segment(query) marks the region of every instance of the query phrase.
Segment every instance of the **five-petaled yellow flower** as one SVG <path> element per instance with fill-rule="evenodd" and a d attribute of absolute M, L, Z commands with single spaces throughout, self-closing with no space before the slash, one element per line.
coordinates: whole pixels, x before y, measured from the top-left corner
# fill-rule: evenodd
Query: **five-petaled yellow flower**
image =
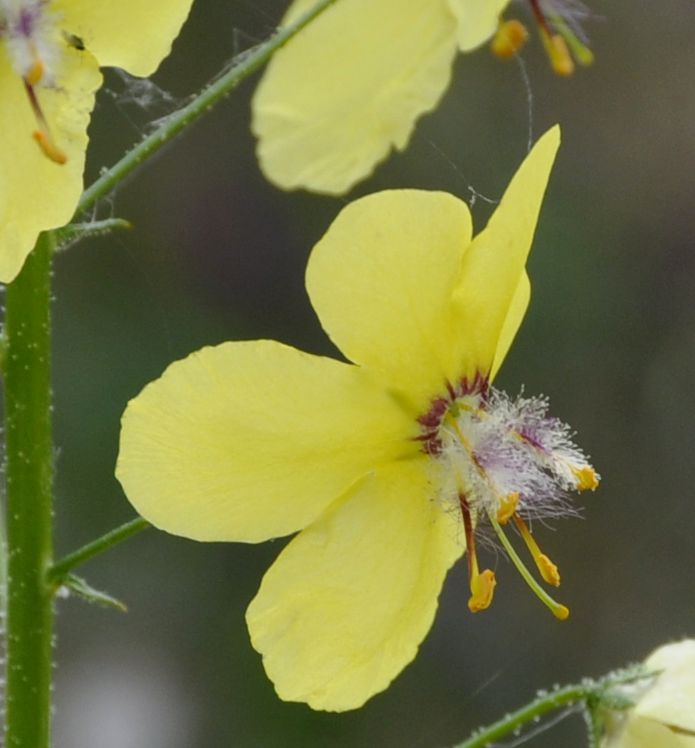
<path fill-rule="evenodd" d="M 118 66 L 137 76 L 150 76 L 166 55 L 189 11 L 191 0 L 0 0 L 0 129 L 3 135 L 3 146 L 0 155 L 0 282 L 10 282 L 18 274 L 40 231 L 61 226 L 70 221 L 82 190 L 82 179 L 87 141 L 87 129 L 96 91 L 102 82 L 99 66 Z"/>
<path fill-rule="evenodd" d="M 298 532 L 268 571 L 246 615 L 252 639 L 282 699 L 308 702 L 313 708 L 339 711 L 356 708 L 385 687 L 412 659 L 430 627 L 446 572 L 468 547 L 472 612 L 488 608 L 496 581 L 493 571 L 478 569 L 474 531 L 477 525 L 491 526 L 526 581 L 560 619 L 569 611 L 549 597 L 519 558 L 501 526 L 510 520 L 522 535 L 544 580 L 558 585 L 558 570 L 538 547 L 525 521 L 566 511 L 566 489 L 595 488 L 598 479 L 562 422 L 548 417 L 545 398 L 510 398 L 490 386 L 525 313 L 530 291 L 525 265 L 546 184 L 560 139 L 555 127 L 539 141 L 514 177 L 486 229 L 473 238 L 470 212 L 463 201 L 442 192 L 395 190 L 370 195 L 345 207 L 313 251 L 307 268 L 307 289 L 325 330 L 353 364 L 310 355 L 273 341 L 232 342 L 202 349 L 170 367 L 129 404 L 123 418 L 117 475 L 134 507 L 158 528 L 197 540 L 257 542 Z"/>
<path fill-rule="evenodd" d="M 301 187 L 329 194 L 341 194 L 365 176 L 395 148 L 402 150 L 407 145 L 418 116 L 434 108 L 446 90 L 457 50 L 469 51 L 485 42 L 497 29 L 499 15 L 510 0 L 339 0 L 275 54 L 254 97 L 252 130 L 259 140 L 257 152 L 263 172 L 270 181 L 285 189 Z M 282 22 L 288 25 L 315 4 L 315 0 L 294 0 Z"/>
<path fill-rule="evenodd" d="M 420 115 L 434 109 L 446 90 L 457 51 L 469 52 L 493 36 L 492 49 L 498 56 L 511 57 L 527 39 L 526 28 L 517 20 L 500 23 L 500 15 L 510 0 L 339 0 L 274 55 L 253 99 L 252 129 L 258 140 L 257 152 L 262 170 L 270 181 L 284 189 L 304 188 L 327 194 L 342 194 L 371 173 L 375 166 L 393 149 L 404 150 Z M 573 58 L 585 66 L 594 58 L 581 39 L 580 21 L 589 12 L 560 0 L 529 0 L 529 8 L 552 66 L 556 73 L 569 76 L 574 68 Z M 294 0 L 282 22 L 289 25 L 314 4 L 316 0 Z"/>
<path fill-rule="evenodd" d="M 642 681 L 632 686 L 623 687 L 626 696 L 635 700 L 634 706 L 626 712 L 615 712 L 608 722 L 608 728 L 601 744 L 602 748 L 695 748 L 695 640 L 689 639 L 659 647 L 644 662 L 644 668 L 657 674 L 645 688 Z"/>

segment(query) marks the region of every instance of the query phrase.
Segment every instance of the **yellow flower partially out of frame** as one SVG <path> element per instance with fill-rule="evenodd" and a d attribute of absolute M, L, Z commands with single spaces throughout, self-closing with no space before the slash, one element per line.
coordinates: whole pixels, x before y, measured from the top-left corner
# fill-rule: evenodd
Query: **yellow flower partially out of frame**
<path fill-rule="evenodd" d="M 203 349 L 174 364 L 130 402 L 123 417 L 117 476 L 131 502 L 144 518 L 166 531 L 198 540 L 258 542 L 299 531 L 267 573 L 246 615 L 252 639 L 281 698 L 328 710 L 352 710 L 383 689 L 411 661 L 431 625 L 446 572 L 468 546 L 472 612 L 489 607 L 495 583 L 493 571 L 477 568 L 474 525 L 488 520 L 527 581 L 560 619 L 569 612 L 539 588 L 500 528 L 513 519 L 545 581 L 559 585 L 557 569 L 539 549 L 523 519 L 560 514 L 565 489 L 595 488 L 598 479 L 559 421 L 545 417 L 545 400 L 535 398 L 511 399 L 489 387 L 523 318 L 530 294 L 525 264 L 560 133 L 556 126 L 539 141 L 515 175 L 486 229 L 473 238 L 469 207 L 457 197 L 441 192 L 394 190 L 367 196 L 345 207 L 312 252 L 307 271 L 307 289 L 325 330 L 353 364 L 316 356 L 267 340 L 228 343 Z"/>
<path fill-rule="evenodd" d="M 166 55 L 189 12 L 193 0 L 0 0 L 0 130 L 3 135 L 3 147 L 0 151 L 0 282 L 10 282 L 15 278 L 41 231 L 62 226 L 72 218 L 81 193 L 89 121 L 95 93 L 103 81 L 98 66 L 118 66 L 137 76 L 150 76 Z"/>
<path fill-rule="evenodd" d="M 644 662 L 644 668 L 657 674 L 645 689 L 640 683 L 633 687 L 643 692 L 637 695 L 635 705 L 625 713 L 615 712 L 615 720 L 610 722 L 601 744 L 602 748 L 695 748 L 695 640 L 688 639 L 659 647 Z M 626 695 L 634 698 L 629 687 L 625 687 Z"/>
<path fill-rule="evenodd" d="M 252 129 L 259 141 L 257 151 L 262 170 L 269 180 L 283 189 L 305 188 L 326 194 L 340 194 L 365 177 L 394 149 L 404 150 L 419 116 L 435 107 L 447 89 L 456 51 L 469 51 L 484 43 L 497 29 L 499 16 L 510 0 L 339 0 L 273 56 L 254 97 Z M 294 0 L 282 23 L 291 23 L 314 4 L 314 0 Z"/>

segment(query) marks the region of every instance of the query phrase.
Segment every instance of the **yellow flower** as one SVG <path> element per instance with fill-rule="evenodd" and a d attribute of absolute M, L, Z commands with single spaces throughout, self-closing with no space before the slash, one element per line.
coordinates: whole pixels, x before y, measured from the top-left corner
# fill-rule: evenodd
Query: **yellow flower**
<path fill-rule="evenodd" d="M 432 623 L 444 576 L 468 546 L 472 612 L 486 608 L 492 600 L 495 573 L 478 569 L 474 529 L 478 523 L 491 526 L 528 583 L 560 619 L 569 613 L 543 591 L 516 554 L 500 525 L 513 519 L 544 579 L 558 585 L 558 570 L 538 547 L 524 520 L 564 513 L 567 489 L 596 488 L 597 477 L 571 439 L 567 425 L 546 416 L 547 402 L 541 398 L 510 398 L 490 386 L 523 317 L 531 291 L 524 267 L 560 133 L 556 127 L 540 140 L 514 177 L 486 229 L 473 238 L 470 213 L 464 202 L 444 192 L 397 190 L 370 195 L 346 206 L 314 249 L 307 270 L 307 289 L 324 327 L 352 364 L 303 353 L 273 341 L 233 342 L 205 348 L 176 363 L 129 404 L 123 418 L 117 475 L 135 509 L 160 529 L 198 540 L 256 542 L 300 531 L 268 571 L 246 615 L 252 639 L 282 699 L 307 702 L 314 708 L 340 711 L 355 708 L 386 687 L 412 659 Z"/>
<path fill-rule="evenodd" d="M 20 270 L 40 231 L 61 226 L 70 221 L 81 193 L 85 153 L 88 141 L 86 132 L 96 90 L 102 81 L 98 66 L 119 66 L 137 76 L 150 76 L 166 55 L 188 13 L 192 0 L 158 0 L 151 2 L 128 0 L 0 0 L 0 90 L 2 94 L 0 113 L 0 130 L 3 134 L 3 147 L 0 153 L 0 282 L 11 282 Z"/>
<path fill-rule="evenodd" d="M 632 689 L 625 687 L 627 697 L 634 697 L 632 690 L 637 689 L 636 704 L 625 714 L 615 713 L 616 720 L 609 727 L 602 743 L 603 748 L 695 748 L 695 640 L 686 640 L 660 647 L 647 658 L 644 665 L 647 670 L 658 672 L 656 678 L 644 688 L 640 683 Z"/>
<path fill-rule="evenodd" d="M 341 194 L 364 177 L 394 149 L 405 149 L 418 117 L 436 106 L 448 85 L 456 50 L 468 51 L 482 44 L 496 31 L 499 15 L 510 0 L 339 0 L 274 56 L 253 99 L 253 130 L 258 139 L 258 158 L 268 180 L 285 189 L 303 187 L 322 193 Z M 291 23 L 314 4 L 314 0 L 294 0 L 282 23 Z"/>

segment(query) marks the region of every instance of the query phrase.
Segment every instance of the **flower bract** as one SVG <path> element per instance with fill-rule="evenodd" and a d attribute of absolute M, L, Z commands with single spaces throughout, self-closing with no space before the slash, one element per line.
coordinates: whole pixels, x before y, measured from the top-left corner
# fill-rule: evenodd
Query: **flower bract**
<path fill-rule="evenodd" d="M 569 612 L 546 593 L 517 554 L 503 526 L 516 528 L 543 580 L 558 586 L 560 572 L 537 545 L 528 523 L 567 512 L 567 490 L 595 489 L 598 479 L 562 421 L 549 417 L 545 398 L 509 397 L 491 385 L 524 315 L 530 294 L 525 264 L 560 134 L 556 127 L 541 138 L 514 177 L 484 231 L 473 237 L 471 216 L 464 201 L 443 192 L 396 190 L 369 195 L 345 207 L 312 252 L 306 275 L 308 293 L 326 332 L 352 363 L 311 355 L 269 340 L 226 343 L 201 350 L 172 365 L 130 402 L 123 417 L 117 475 L 135 509 L 160 529 L 198 540 L 256 542 L 297 532 L 268 571 L 246 615 L 253 645 L 263 655 L 265 668 L 282 699 L 308 702 L 313 708 L 341 711 L 358 707 L 389 683 L 413 657 L 432 623 L 445 574 L 467 547 L 471 612 L 490 606 L 496 582 L 494 571 L 479 568 L 475 540 L 483 527 L 496 536 L 529 585 L 559 619 Z"/>
<path fill-rule="evenodd" d="M 192 0 L 156 0 L 144 3 L 126 0 L 0 0 L 0 89 L 3 103 L 0 112 L 0 126 L 5 144 L 0 154 L 0 282 L 10 282 L 17 274 L 41 231 L 65 225 L 74 213 L 81 191 L 89 121 L 95 93 L 102 81 L 98 66 L 118 66 L 137 76 L 150 76 L 166 55 L 189 11 Z"/>
<path fill-rule="evenodd" d="M 341 194 L 364 177 L 393 149 L 405 149 L 418 117 L 436 106 L 448 85 L 456 51 L 469 51 L 485 42 L 496 31 L 499 15 L 510 0 L 361 0 L 339 0 L 275 54 L 254 97 L 252 128 L 259 140 L 257 151 L 262 169 L 270 181 L 285 189 L 301 187 L 324 193 Z M 290 24 L 314 4 L 314 0 L 294 0 L 282 22 Z"/>
<path fill-rule="evenodd" d="M 644 663 L 645 670 L 654 672 L 655 676 L 646 688 L 639 686 L 633 707 L 624 714 L 619 712 L 614 715 L 615 720 L 610 722 L 602 743 L 602 748 L 695 748 L 695 640 L 689 639 L 660 647 L 649 656 Z M 627 688 L 627 697 L 635 697 Z"/>

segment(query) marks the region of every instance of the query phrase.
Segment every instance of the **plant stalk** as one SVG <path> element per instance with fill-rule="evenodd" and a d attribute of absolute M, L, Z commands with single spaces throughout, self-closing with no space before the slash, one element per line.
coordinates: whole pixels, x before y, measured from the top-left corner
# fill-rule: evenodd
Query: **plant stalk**
<path fill-rule="evenodd" d="M 53 587 L 59 586 L 66 577 L 74 568 L 95 556 L 98 555 L 151 526 L 146 520 L 139 517 L 118 527 L 61 559 L 48 570 L 47 577 L 48 583 Z"/>
<path fill-rule="evenodd" d="M 53 605 L 51 592 L 46 582 L 46 572 L 52 561 L 52 498 L 53 452 L 51 417 L 51 355 L 50 276 L 54 239 L 52 233 L 43 233 L 27 259 L 21 273 L 7 289 L 5 333 L 7 346 L 4 365 L 6 449 L 7 537 L 8 554 L 7 627 L 6 735 L 8 748 L 49 748 L 50 735 Z"/>

